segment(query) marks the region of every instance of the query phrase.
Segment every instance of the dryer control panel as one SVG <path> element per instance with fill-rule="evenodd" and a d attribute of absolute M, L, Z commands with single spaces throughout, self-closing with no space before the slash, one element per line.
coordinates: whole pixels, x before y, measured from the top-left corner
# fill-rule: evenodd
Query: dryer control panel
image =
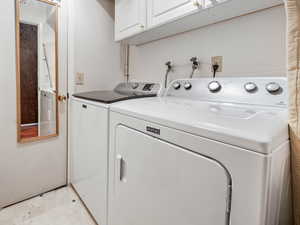
<path fill-rule="evenodd" d="M 287 78 L 283 77 L 245 77 L 241 78 L 229 77 L 225 77 L 221 78 L 216 78 L 182 79 L 173 81 L 170 85 L 165 93 L 165 96 L 170 96 L 188 98 L 194 100 L 210 101 L 234 103 L 260 105 L 266 106 L 287 107 L 288 101 L 288 97 Z"/>

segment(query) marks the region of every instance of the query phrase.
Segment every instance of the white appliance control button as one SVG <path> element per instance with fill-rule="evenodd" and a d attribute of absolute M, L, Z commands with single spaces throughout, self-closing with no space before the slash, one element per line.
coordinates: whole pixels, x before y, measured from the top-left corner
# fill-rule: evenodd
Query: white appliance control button
<path fill-rule="evenodd" d="M 257 90 L 257 85 L 256 84 L 252 82 L 249 82 L 245 84 L 244 87 L 247 92 L 253 92 Z"/>
<path fill-rule="evenodd" d="M 266 86 L 266 89 L 269 93 L 273 93 L 277 92 L 281 90 L 281 88 L 279 84 L 274 82 L 270 82 L 272 83 L 268 83 Z"/>
<path fill-rule="evenodd" d="M 181 85 L 179 82 L 175 82 L 174 84 L 173 82 L 173 88 L 176 90 L 180 89 Z"/>
<path fill-rule="evenodd" d="M 133 89 L 137 89 L 139 85 L 138 83 L 132 83 L 131 86 Z"/>
<path fill-rule="evenodd" d="M 184 85 L 184 87 L 186 90 L 190 90 L 192 88 L 192 84 L 188 82 L 187 81 Z"/>
<path fill-rule="evenodd" d="M 222 87 L 220 83 L 217 81 L 213 81 L 208 84 L 208 89 L 212 92 L 216 92 L 220 91 Z"/>

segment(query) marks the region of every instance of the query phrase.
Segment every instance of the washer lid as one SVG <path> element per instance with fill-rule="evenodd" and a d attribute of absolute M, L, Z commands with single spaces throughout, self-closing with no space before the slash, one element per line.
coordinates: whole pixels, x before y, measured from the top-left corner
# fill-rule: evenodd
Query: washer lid
<path fill-rule="evenodd" d="M 74 97 L 87 100 L 109 104 L 121 101 L 125 101 L 125 100 L 141 98 L 150 97 L 154 97 L 157 95 L 153 94 L 144 94 L 146 95 L 139 94 L 141 95 L 133 94 L 121 94 L 114 91 L 90 91 L 92 92 L 87 92 L 75 94 L 73 95 Z"/>
<path fill-rule="evenodd" d="M 138 82 L 140 83 L 135 82 L 131 83 L 127 83 L 121 83 L 116 86 L 114 90 L 110 91 L 101 90 L 88 92 L 78 93 L 74 94 L 73 96 L 77 98 L 108 104 L 126 100 L 133 99 L 158 96 L 157 95 L 160 90 L 160 85 L 155 83 L 148 83 Z"/>
<path fill-rule="evenodd" d="M 118 103 L 112 106 L 111 110 L 117 112 L 177 129 L 197 135 L 218 141 L 261 153 L 266 154 L 270 153 L 283 143 L 289 139 L 288 131 L 287 112 L 285 108 L 252 106 L 241 104 L 221 103 L 189 100 L 173 97 L 165 97 L 163 98 L 153 98 L 134 100 Z"/>

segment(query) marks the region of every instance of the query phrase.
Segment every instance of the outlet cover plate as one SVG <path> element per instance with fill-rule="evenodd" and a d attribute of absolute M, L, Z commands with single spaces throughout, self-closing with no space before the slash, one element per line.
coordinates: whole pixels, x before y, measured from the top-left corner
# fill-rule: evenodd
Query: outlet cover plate
<path fill-rule="evenodd" d="M 84 73 L 77 72 L 76 74 L 75 81 L 76 85 L 84 85 Z"/>
<path fill-rule="evenodd" d="M 211 59 L 211 66 L 212 64 L 211 69 L 212 73 L 213 71 L 213 70 L 212 66 L 217 64 L 218 66 L 219 64 L 219 67 L 217 71 L 218 72 L 222 72 L 223 70 L 223 56 L 213 56 Z"/>

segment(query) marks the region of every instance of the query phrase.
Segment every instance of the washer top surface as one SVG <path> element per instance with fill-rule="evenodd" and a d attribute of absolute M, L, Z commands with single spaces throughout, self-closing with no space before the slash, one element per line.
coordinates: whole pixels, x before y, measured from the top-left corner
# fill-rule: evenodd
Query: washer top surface
<path fill-rule="evenodd" d="M 148 97 L 153 97 L 157 96 L 160 87 L 158 84 L 150 83 L 120 83 L 114 90 L 108 91 L 95 91 L 79 93 L 73 95 L 74 97 L 87 100 L 98 102 L 106 104 L 109 104 L 121 101 L 132 99 Z"/>
<path fill-rule="evenodd" d="M 115 103 L 116 102 L 139 98 L 146 97 L 153 97 L 157 96 L 155 94 L 147 95 L 126 94 L 121 94 L 114 91 L 90 91 L 92 92 L 87 92 L 75 94 L 72 96 L 79 98 L 87 100 L 99 102 L 107 104 Z"/>
<path fill-rule="evenodd" d="M 223 94 L 210 92 L 197 96 L 197 89 L 192 93 L 182 89 L 182 94 L 178 94 L 171 85 L 164 96 L 160 98 L 154 98 L 134 100 L 115 104 L 111 109 L 112 111 L 124 114 L 151 122 L 160 124 L 214 140 L 233 145 L 267 155 L 289 139 L 288 132 L 286 101 L 286 84 L 283 78 L 267 78 L 258 82 L 256 79 L 252 78 L 259 88 L 256 93 L 252 92 L 248 93 L 241 84 L 250 82 L 245 78 L 241 79 L 231 78 L 224 78 L 218 81 L 223 87 Z M 192 86 L 201 88 L 198 92 L 206 91 L 208 88 L 209 79 L 199 79 L 195 80 L 186 80 L 174 81 L 183 84 L 187 82 L 191 82 Z M 273 92 L 269 93 L 265 86 L 272 81 L 278 82 L 281 88 L 277 93 Z M 226 87 L 225 83 L 230 79 L 230 85 L 236 87 L 226 92 Z M 241 94 L 237 94 L 240 87 Z M 249 99 L 254 97 L 255 100 Z"/>

